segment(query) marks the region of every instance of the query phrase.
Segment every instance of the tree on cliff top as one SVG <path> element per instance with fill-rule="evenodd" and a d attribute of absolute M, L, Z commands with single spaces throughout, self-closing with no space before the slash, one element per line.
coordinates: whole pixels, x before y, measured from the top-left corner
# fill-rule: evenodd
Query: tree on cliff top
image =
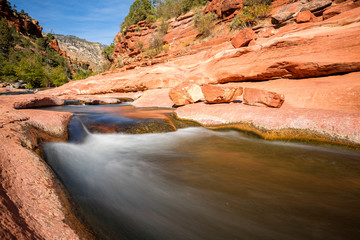
<path fill-rule="evenodd" d="M 121 25 L 121 31 L 123 31 L 131 25 L 138 23 L 139 21 L 146 20 L 148 23 L 156 21 L 157 19 L 161 19 L 166 20 L 173 17 L 176 17 L 191 10 L 193 7 L 207 4 L 208 0 L 136 0 L 130 7 L 129 13 L 126 17 L 124 21 Z"/>
<path fill-rule="evenodd" d="M 121 25 L 121 29 L 124 29 L 138 22 L 144 20 L 148 20 L 146 21 L 151 22 L 156 19 L 154 13 L 154 6 L 151 0 L 136 0 L 130 7 L 129 13 L 125 18 L 124 22 Z"/>

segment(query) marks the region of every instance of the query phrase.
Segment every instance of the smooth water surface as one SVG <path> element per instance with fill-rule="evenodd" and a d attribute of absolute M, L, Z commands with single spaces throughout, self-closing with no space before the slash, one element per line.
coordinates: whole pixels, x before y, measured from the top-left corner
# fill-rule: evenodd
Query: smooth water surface
<path fill-rule="evenodd" d="M 138 134 L 118 133 L 87 133 L 77 124 L 78 120 L 74 119 L 70 130 L 79 134 L 82 130 L 81 139 L 73 136 L 73 142 L 65 143 L 50 143 L 45 146 L 47 161 L 58 175 L 80 207 L 81 212 L 92 225 L 104 238 L 114 239 L 252 239 L 360 239 L 360 152 L 335 147 L 317 146 L 294 143 L 267 141 L 250 137 L 236 131 L 213 131 L 198 127 L 185 128 L 174 132 Z M 104 125 L 114 125 L 116 129 L 122 126 L 119 122 L 140 121 L 129 117 L 121 117 L 122 107 L 130 111 L 128 106 L 113 106 L 112 110 L 100 115 L 101 106 L 95 110 L 84 110 L 80 116 L 85 115 L 92 120 L 100 118 Z M 149 115 L 147 121 L 157 115 Z"/>

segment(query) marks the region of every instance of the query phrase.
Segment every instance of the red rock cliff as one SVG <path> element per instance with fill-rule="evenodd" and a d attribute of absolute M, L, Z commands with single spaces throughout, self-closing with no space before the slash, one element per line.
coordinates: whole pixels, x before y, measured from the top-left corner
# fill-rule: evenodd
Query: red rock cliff
<path fill-rule="evenodd" d="M 12 10 L 6 3 L 6 0 L 0 0 L 0 18 L 6 18 L 8 22 L 9 23 L 15 25 L 16 28 L 18 32 L 20 32 L 25 35 L 32 35 L 37 37 L 40 38 L 42 37 L 42 30 L 43 30 L 42 26 L 40 26 L 38 21 L 29 17 L 25 15 Z"/>

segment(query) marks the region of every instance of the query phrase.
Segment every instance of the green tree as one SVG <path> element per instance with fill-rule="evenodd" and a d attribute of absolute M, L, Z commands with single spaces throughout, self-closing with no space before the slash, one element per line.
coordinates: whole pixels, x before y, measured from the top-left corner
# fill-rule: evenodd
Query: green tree
<path fill-rule="evenodd" d="M 47 77 L 41 62 L 35 55 L 32 55 L 26 58 L 24 58 L 19 62 L 18 69 L 19 78 L 27 82 L 28 83 L 27 88 L 30 88 L 45 87 L 47 82 Z"/>
<path fill-rule="evenodd" d="M 7 55 L 9 51 L 9 49 L 13 47 L 14 45 L 14 41 L 12 29 L 8 24 L 6 19 L 4 18 L 3 17 L 0 21 L 0 53 Z"/>
<path fill-rule="evenodd" d="M 154 6 L 151 0 L 135 0 L 133 4 L 130 6 L 129 13 L 125 18 L 124 22 L 120 25 L 122 30 L 130 26 L 131 25 L 135 24 L 140 21 L 144 20 L 148 20 L 150 22 L 155 20 L 154 7 Z"/>
<path fill-rule="evenodd" d="M 68 78 L 66 74 L 66 69 L 62 66 L 58 65 L 60 66 L 54 67 L 56 68 L 51 68 L 49 73 L 48 74 L 49 81 L 54 85 L 56 86 L 60 86 L 68 82 Z"/>
<path fill-rule="evenodd" d="M 105 48 L 102 52 L 103 57 L 104 55 L 110 62 L 112 59 L 112 55 L 114 51 L 115 47 L 114 43 L 111 43 L 109 47 Z"/>

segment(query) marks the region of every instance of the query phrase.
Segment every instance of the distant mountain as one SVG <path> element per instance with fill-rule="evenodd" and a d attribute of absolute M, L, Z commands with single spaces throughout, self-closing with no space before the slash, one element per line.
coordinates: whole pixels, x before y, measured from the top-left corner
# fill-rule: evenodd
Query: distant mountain
<path fill-rule="evenodd" d="M 62 51 L 66 51 L 68 56 L 69 56 L 73 59 L 78 59 L 79 61 L 88 62 L 93 70 L 98 71 L 107 70 L 102 68 L 104 64 L 105 64 L 107 60 L 105 58 L 101 53 L 107 46 L 101 44 L 96 42 L 90 42 L 72 35 L 67 35 L 53 34 L 58 41 L 59 46 Z"/>

